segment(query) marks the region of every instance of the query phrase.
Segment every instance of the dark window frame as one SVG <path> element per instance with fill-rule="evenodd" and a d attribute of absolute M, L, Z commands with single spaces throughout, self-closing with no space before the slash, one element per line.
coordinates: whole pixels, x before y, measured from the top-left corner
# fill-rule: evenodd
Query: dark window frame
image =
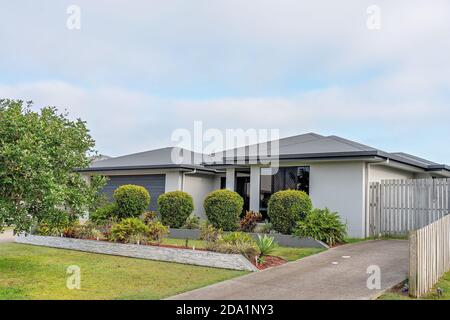
<path fill-rule="evenodd" d="M 279 167 L 277 173 L 267 177 L 271 177 L 270 186 L 271 192 L 263 193 L 262 186 L 261 184 L 260 189 L 260 211 L 265 217 L 267 213 L 267 206 L 270 196 L 274 193 L 278 191 L 290 189 L 305 191 L 308 195 L 310 191 L 310 166 L 289 166 L 287 167 Z"/>

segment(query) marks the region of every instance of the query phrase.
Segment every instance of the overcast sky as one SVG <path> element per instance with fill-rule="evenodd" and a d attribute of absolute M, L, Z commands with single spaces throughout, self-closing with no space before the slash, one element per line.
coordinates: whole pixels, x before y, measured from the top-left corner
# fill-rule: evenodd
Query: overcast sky
<path fill-rule="evenodd" d="M 170 145 L 171 132 L 179 128 L 192 129 L 194 120 L 203 120 L 205 128 L 279 128 L 281 136 L 312 132 L 337 135 L 389 151 L 404 151 L 441 163 L 450 163 L 450 1 L 421 1 L 407 0 L 386 1 L 214 0 L 108 1 L 0 0 L 0 97 L 17 98 L 34 101 L 36 106 L 53 105 L 87 121 L 100 153 L 115 156 Z M 74 4 L 81 8 L 81 29 L 67 29 L 67 7 Z M 367 7 L 377 5 L 381 10 L 381 30 L 367 28 Z"/>

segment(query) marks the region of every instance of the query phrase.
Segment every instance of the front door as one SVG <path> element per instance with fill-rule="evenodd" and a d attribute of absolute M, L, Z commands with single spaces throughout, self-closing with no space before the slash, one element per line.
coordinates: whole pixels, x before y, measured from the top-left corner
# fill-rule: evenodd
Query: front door
<path fill-rule="evenodd" d="M 236 180 L 236 191 L 244 200 L 243 214 L 245 214 L 245 212 L 249 210 L 250 194 L 250 177 L 237 177 Z"/>

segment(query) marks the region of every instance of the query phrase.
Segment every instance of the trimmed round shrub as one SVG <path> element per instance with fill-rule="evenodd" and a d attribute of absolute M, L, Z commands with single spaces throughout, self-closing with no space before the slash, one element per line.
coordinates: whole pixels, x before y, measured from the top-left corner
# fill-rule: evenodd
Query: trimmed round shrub
<path fill-rule="evenodd" d="M 204 207 L 206 215 L 209 221 L 215 228 L 219 228 L 225 231 L 233 231 L 238 229 L 239 225 L 239 217 L 243 209 L 244 200 L 239 194 L 230 190 L 223 189 L 214 191 L 208 194 L 204 201 Z"/>
<path fill-rule="evenodd" d="M 194 209 L 194 205 L 192 197 L 188 193 L 181 191 L 175 191 L 169 192 L 163 194 L 158 197 L 158 210 L 160 214 L 162 223 L 171 227 L 172 228 L 180 228 L 191 214 Z"/>
<path fill-rule="evenodd" d="M 268 215 L 271 223 L 274 230 L 284 234 L 291 234 L 294 227 L 299 220 L 303 220 L 312 209 L 312 203 L 310 197 L 304 191 L 290 190 L 285 190 L 274 193 L 270 198 L 268 204 Z"/>
<path fill-rule="evenodd" d="M 151 198 L 149 193 L 144 187 L 135 185 L 124 185 L 117 188 L 114 192 L 114 198 L 116 202 L 117 208 L 117 214 L 120 219 L 131 217 L 138 217 L 142 214 L 147 210 L 150 203 Z"/>

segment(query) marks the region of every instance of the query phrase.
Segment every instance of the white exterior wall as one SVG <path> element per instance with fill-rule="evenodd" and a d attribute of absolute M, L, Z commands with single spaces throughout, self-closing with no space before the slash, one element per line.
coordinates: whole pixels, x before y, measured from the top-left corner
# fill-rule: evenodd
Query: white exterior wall
<path fill-rule="evenodd" d="M 380 182 L 381 180 L 396 179 L 410 179 L 414 178 L 414 173 L 399 169 L 385 166 L 383 165 L 370 165 L 369 174 L 369 182 Z"/>
<path fill-rule="evenodd" d="M 213 189 L 216 190 L 220 189 L 221 187 L 221 180 L 222 176 L 220 175 L 215 175 L 214 180 L 214 185 Z"/>
<path fill-rule="evenodd" d="M 361 161 L 359 162 L 332 162 L 310 163 L 310 194 L 314 207 L 319 208 L 323 208 L 327 207 L 332 211 L 338 212 L 343 222 L 347 222 L 348 233 L 350 237 L 364 237 L 365 221 L 365 163 Z"/>
<path fill-rule="evenodd" d="M 165 176 L 165 192 L 181 190 L 182 186 L 182 173 L 178 171 L 173 171 L 175 172 L 167 172 Z"/>
<path fill-rule="evenodd" d="M 227 168 L 226 171 L 226 189 L 234 191 L 235 189 L 235 180 L 236 175 L 235 168 Z"/>
<path fill-rule="evenodd" d="M 206 217 L 203 206 L 203 202 L 207 194 L 216 189 L 215 186 L 215 177 L 211 175 L 185 175 L 184 187 L 184 191 L 188 193 L 193 197 L 194 203 L 194 214 L 202 219 L 206 219 Z"/>

